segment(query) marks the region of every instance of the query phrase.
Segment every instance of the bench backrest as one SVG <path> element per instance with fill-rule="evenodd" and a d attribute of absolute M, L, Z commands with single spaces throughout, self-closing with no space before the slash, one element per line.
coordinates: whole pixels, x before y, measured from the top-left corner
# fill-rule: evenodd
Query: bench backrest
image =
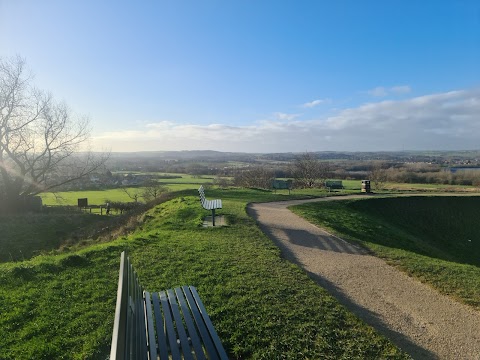
<path fill-rule="evenodd" d="M 202 205 L 204 204 L 206 200 L 205 193 L 203 185 L 202 184 L 198 190 L 200 198 Z"/>
<path fill-rule="evenodd" d="M 200 185 L 199 189 L 198 190 L 201 195 L 202 193 L 204 197 L 204 192 L 205 190 L 203 186 L 204 185 Z"/>
<path fill-rule="evenodd" d="M 293 181 L 291 180 L 282 180 L 274 179 L 272 182 L 272 188 L 275 189 L 291 189 L 292 187 Z"/>
<path fill-rule="evenodd" d="M 121 257 L 117 295 L 117 299 L 111 349 L 110 359 L 122 360 L 127 359 L 147 359 L 146 332 L 144 317 L 144 309 L 143 290 L 140 285 L 137 274 L 135 273 L 125 252 L 122 252 Z"/>
<path fill-rule="evenodd" d="M 331 188 L 334 189 L 343 189 L 343 184 L 341 180 L 329 180 L 325 181 L 325 187 Z"/>

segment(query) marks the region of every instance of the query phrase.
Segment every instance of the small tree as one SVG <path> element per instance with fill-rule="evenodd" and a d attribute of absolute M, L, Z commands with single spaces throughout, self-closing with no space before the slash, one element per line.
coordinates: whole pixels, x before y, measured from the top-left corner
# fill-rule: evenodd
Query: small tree
<path fill-rule="evenodd" d="M 221 176 L 216 176 L 213 181 L 213 184 L 221 188 L 227 188 L 232 182 L 229 178 Z"/>
<path fill-rule="evenodd" d="M 324 186 L 325 181 L 327 178 L 329 170 L 329 164 L 326 162 L 322 162 L 313 155 L 313 154 L 306 152 L 295 159 L 292 165 L 292 174 L 295 180 L 296 187 L 307 188 L 313 188 L 321 186 Z"/>
<path fill-rule="evenodd" d="M 275 177 L 274 171 L 270 169 L 263 167 L 258 166 L 252 168 L 240 170 L 235 174 L 234 181 L 236 185 L 244 187 L 251 188 L 270 189 L 272 185 L 272 182 Z"/>
<path fill-rule="evenodd" d="M 384 187 L 387 180 L 387 172 L 385 168 L 385 164 L 382 162 L 376 161 L 372 164 L 371 169 L 368 174 L 369 178 L 373 184 L 373 188 L 376 190 L 382 190 Z"/>
<path fill-rule="evenodd" d="M 146 202 L 148 202 L 157 199 L 160 195 L 169 191 L 167 187 L 164 185 L 156 181 L 152 180 L 145 185 L 145 186 L 142 193 L 142 196 Z"/>
<path fill-rule="evenodd" d="M 121 190 L 131 199 L 136 203 L 138 202 L 138 201 L 141 196 L 141 192 L 139 188 L 133 188 L 121 187 Z"/>

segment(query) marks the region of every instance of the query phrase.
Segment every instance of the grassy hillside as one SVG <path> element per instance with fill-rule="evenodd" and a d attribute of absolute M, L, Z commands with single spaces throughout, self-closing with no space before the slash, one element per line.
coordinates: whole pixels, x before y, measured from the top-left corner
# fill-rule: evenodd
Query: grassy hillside
<path fill-rule="evenodd" d="M 56 249 L 77 238 L 89 228 L 96 224 L 108 222 L 109 219 L 105 216 L 101 217 L 100 216 L 73 211 L 63 213 L 56 211 L 51 211 L 46 213 L 22 215 L 16 215 L 0 217 L 0 262 L 15 261 L 30 259 L 32 256 L 37 255 L 41 252 Z"/>
<path fill-rule="evenodd" d="M 130 234 L 113 241 L 54 256 L 39 256 L 28 261 L 0 264 L 0 359 L 105 359 L 109 349 L 114 313 L 120 251 L 127 249 L 144 286 L 151 291 L 187 284 L 196 286 L 231 358 L 273 359 L 278 358 L 372 359 L 379 358 L 403 359 L 408 357 L 388 341 L 347 311 L 297 267 L 292 265 L 281 258 L 278 250 L 245 213 L 246 201 L 276 199 L 282 196 L 258 191 L 246 190 L 208 191 L 209 196 L 222 198 L 224 207 L 221 213 L 226 216 L 230 225 L 222 228 L 201 228 L 202 218 L 208 213 L 200 208 L 197 197 L 185 194 L 152 209 L 141 217 L 141 226 Z"/>
<path fill-rule="evenodd" d="M 325 227 L 346 238 L 360 243 L 378 255 L 399 266 L 410 274 L 432 285 L 444 293 L 451 295 L 472 306 L 480 308 L 480 233 L 478 229 L 478 219 L 480 219 L 480 197 L 455 197 L 451 196 L 435 197 L 412 197 L 382 198 L 323 203 L 305 204 L 291 209 L 311 221 Z"/>

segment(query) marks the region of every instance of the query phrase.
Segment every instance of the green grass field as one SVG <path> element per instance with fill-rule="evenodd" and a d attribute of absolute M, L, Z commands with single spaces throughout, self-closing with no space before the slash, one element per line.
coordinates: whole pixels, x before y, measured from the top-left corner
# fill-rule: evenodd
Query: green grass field
<path fill-rule="evenodd" d="M 89 205 L 103 205 L 107 200 L 121 202 L 129 202 L 133 200 L 122 189 L 118 188 L 117 189 L 70 191 L 51 193 L 43 193 L 39 195 L 42 197 L 43 204 L 48 206 L 67 205 L 73 206 L 77 205 L 77 199 L 82 198 L 87 198 Z M 214 180 L 215 177 L 209 176 L 194 177 L 190 175 L 183 174 L 145 173 L 138 172 L 138 174 L 149 174 L 177 176 L 179 178 L 167 179 L 159 179 L 158 181 L 167 187 L 171 191 L 178 191 L 192 189 L 198 189 L 199 185 L 210 183 Z M 143 188 L 141 187 L 130 187 L 126 189 L 131 193 L 136 192 L 141 193 Z"/>
<path fill-rule="evenodd" d="M 181 178 L 175 179 L 159 179 L 158 181 L 162 183 L 169 184 L 192 184 L 196 185 L 197 189 L 201 184 L 210 183 L 215 179 L 215 176 L 210 176 L 204 175 L 200 177 L 195 177 L 190 175 L 182 174 L 172 174 L 174 175 L 181 176 Z"/>
<path fill-rule="evenodd" d="M 88 198 L 88 205 L 101 205 L 105 204 L 106 200 L 125 202 L 133 201 L 125 192 L 120 189 L 107 189 L 105 190 L 75 191 L 58 192 L 58 193 L 41 193 L 43 204 L 48 206 L 65 205 L 76 206 L 78 198 Z M 128 190 L 136 190 L 133 188 L 128 188 Z"/>
<path fill-rule="evenodd" d="M 424 282 L 428 283 L 442 292 L 480 310 L 480 233 L 477 226 L 480 215 L 480 197 L 431 196 L 423 197 L 377 198 L 306 204 L 291 209 L 310 221 L 328 229 L 348 240 L 357 242 L 371 250 L 376 254 Z"/>
<path fill-rule="evenodd" d="M 304 271 L 282 259 L 279 251 L 247 215 L 245 210 L 247 202 L 285 199 L 290 197 L 269 192 L 241 189 L 220 190 L 208 188 L 207 195 L 213 198 L 223 198 L 223 208 L 221 212 L 228 220 L 228 227 L 204 228 L 200 224 L 207 213 L 199 205 L 195 191 L 183 192 L 174 199 L 157 206 L 139 217 L 140 225 L 131 233 L 109 242 L 96 244 L 54 255 L 41 255 L 30 260 L 0 264 L 0 359 L 105 359 L 109 351 L 114 314 L 120 252 L 127 249 L 144 286 L 151 291 L 187 284 L 196 286 L 229 355 L 239 359 L 296 359 L 300 358 L 349 359 L 404 359 L 409 358 L 388 341 L 347 311 L 333 298 L 310 279 Z"/>

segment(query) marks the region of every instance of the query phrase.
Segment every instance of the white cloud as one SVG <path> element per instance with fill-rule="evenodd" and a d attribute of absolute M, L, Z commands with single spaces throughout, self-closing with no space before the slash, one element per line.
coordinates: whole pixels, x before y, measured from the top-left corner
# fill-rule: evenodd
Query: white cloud
<path fill-rule="evenodd" d="M 412 92 L 410 86 L 406 85 L 402 85 L 400 86 L 395 86 L 390 88 L 390 92 L 396 94 L 404 94 Z"/>
<path fill-rule="evenodd" d="M 276 112 L 275 114 L 274 112 L 274 117 L 279 120 L 284 121 L 290 121 L 302 115 L 300 114 L 290 114 L 286 113 Z"/>
<path fill-rule="evenodd" d="M 380 86 L 373 89 L 367 91 L 367 95 L 368 94 L 374 97 L 385 97 L 389 95 L 401 95 L 406 94 L 411 92 L 411 90 L 410 86 L 406 85 L 398 85 L 400 86 L 395 86 L 388 88 L 387 88 Z"/>
<path fill-rule="evenodd" d="M 340 110 L 331 117 L 301 121 L 293 114 L 276 115 L 275 119 L 242 126 L 233 126 L 226 124 L 196 125 L 192 124 L 176 124 L 167 120 L 147 125 L 137 130 L 120 130 L 102 134 L 94 139 L 98 144 L 111 146 L 113 151 L 166 150 L 185 150 L 206 149 L 243 152 L 300 152 L 306 149 L 317 150 L 356 151 L 413 149 L 411 150 L 434 149 L 480 149 L 480 90 L 463 90 L 429 95 L 398 101 L 392 100 L 368 103 L 358 107 Z"/>
<path fill-rule="evenodd" d="M 170 121 L 161 121 L 157 123 L 150 123 L 146 125 L 147 128 L 160 129 L 167 129 L 175 125 L 175 123 Z"/>
<path fill-rule="evenodd" d="M 302 105 L 303 108 L 312 108 L 322 104 L 326 104 L 331 103 L 331 99 L 318 99 L 310 102 L 308 102 Z"/>
<path fill-rule="evenodd" d="M 383 87 L 377 87 L 373 89 L 372 89 L 366 92 L 372 96 L 377 97 L 383 97 L 387 95 L 388 94 L 387 90 Z"/>

